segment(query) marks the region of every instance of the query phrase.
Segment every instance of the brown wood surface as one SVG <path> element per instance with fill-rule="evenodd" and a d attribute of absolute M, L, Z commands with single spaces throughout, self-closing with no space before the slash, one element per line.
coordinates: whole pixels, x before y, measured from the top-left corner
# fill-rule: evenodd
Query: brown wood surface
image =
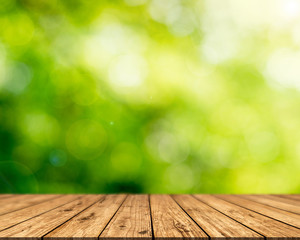
<path fill-rule="evenodd" d="M 75 217 L 70 221 L 67 222 L 45 236 L 44 239 L 70 239 L 74 238 L 83 239 L 87 238 L 92 239 L 98 239 L 98 237 L 104 229 L 112 217 L 116 212 L 121 205 L 127 195 L 103 195 L 98 202 L 86 210 L 82 212 Z"/>
<path fill-rule="evenodd" d="M 169 195 L 151 195 L 150 198 L 151 208 L 151 212 L 153 228 L 154 236 L 156 239 L 171 238 L 183 238 L 204 239 L 208 239 L 208 235 L 193 221 Z"/>
<path fill-rule="evenodd" d="M 274 198 L 274 196 L 260 195 L 243 195 L 243 197 L 260 203 L 270 206 L 287 211 L 295 213 L 300 214 L 300 205 L 298 201 L 284 198 L 278 198 L 280 197 Z"/>
<path fill-rule="evenodd" d="M 256 212 L 261 214 L 272 218 L 283 222 L 291 225 L 300 229 L 300 215 L 284 211 L 284 210 L 279 209 L 261 204 L 247 199 L 242 198 L 238 196 L 230 195 L 218 195 L 216 196 L 227 201 Z"/>
<path fill-rule="evenodd" d="M 25 238 L 36 239 L 40 239 L 52 230 L 69 220 L 77 214 L 84 210 L 96 202 L 100 197 L 98 196 L 84 196 L 76 200 L 57 208 L 36 217 L 29 219 L 29 220 L 13 226 L 2 231 L 0 231 L 0 238 L 5 239 L 17 239 L 22 240 Z"/>
<path fill-rule="evenodd" d="M 291 194 L 291 195 L 277 194 L 275 195 L 278 196 L 282 198 L 286 198 L 295 200 L 300 201 L 300 195 Z"/>
<path fill-rule="evenodd" d="M 1 194 L 0 197 L 1 200 L 5 198 L 18 196 L 15 194 Z"/>
<path fill-rule="evenodd" d="M 300 207 L 300 202 L 298 200 L 294 199 L 287 198 L 281 199 L 283 198 L 275 195 L 262 195 L 263 197 L 274 200 L 275 201 L 283 202 L 289 204 L 293 205 L 294 206 Z"/>
<path fill-rule="evenodd" d="M 99 239 L 119 239 L 123 238 L 134 239 L 152 239 L 152 233 L 150 211 L 149 200 L 148 195 L 129 195 L 126 199 L 122 205 L 119 210 L 111 220 L 109 224 L 101 234 Z"/>
<path fill-rule="evenodd" d="M 38 204 L 13 212 L 8 213 L 0 216 L 0 230 L 3 230 L 14 225 L 16 225 L 16 223 L 20 223 L 53 209 L 57 207 L 77 199 L 78 197 L 79 196 L 71 195 L 65 195 L 67 196 L 63 196 L 49 200 L 49 201 Z"/>
<path fill-rule="evenodd" d="M 18 195 L 14 198 L 8 198 L 0 199 L 0 206 L 2 206 L 0 209 L 0 215 L 14 211 L 30 206 L 36 204 L 55 198 L 60 197 L 57 195 L 35 195 L 28 194 L 24 195 Z"/>
<path fill-rule="evenodd" d="M 177 239 L 241 239 L 300 239 L 300 216 L 298 212 L 300 205 L 300 195 L 194 195 L 127 195 L 123 194 L 101 195 L 22 195 L 0 194 L 0 240 L 33 240 L 37 239 L 54 240 L 87 240 L 108 239 L 114 240 L 121 239 L 161 239 Z"/>
<path fill-rule="evenodd" d="M 189 195 L 175 195 L 174 198 L 183 209 L 188 213 L 191 218 L 195 220 L 210 237 L 214 239 L 220 239 L 224 238 L 228 239 L 231 238 L 242 239 L 246 238 L 257 239 L 263 239 L 263 236 L 258 234 L 250 229 L 237 222 L 223 214 L 214 209 L 206 204 Z"/>
<path fill-rule="evenodd" d="M 209 205 L 229 217 L 255 231 L 264 236 L 268 239 L 282 239 L 291 238 L 295 237 L 300 238 L 300 229 L 291 226 L 281 222 L 246 209 L 233 204 L 221 199 L 214 196 L 206 195 L 195 195 L 197 199 Z"/>

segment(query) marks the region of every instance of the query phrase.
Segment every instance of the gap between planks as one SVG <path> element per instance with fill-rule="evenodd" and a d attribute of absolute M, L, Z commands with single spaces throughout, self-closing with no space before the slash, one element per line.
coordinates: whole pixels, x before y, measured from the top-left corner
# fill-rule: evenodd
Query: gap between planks
<path fill-rule="evenodd" d="M 0 216 L 0 240 L 43 239 L 52 240 L 87 239 L 91 240 L 104 239 L 212 239 L 293 239 L 300 239 L 299 220 L 299 215 L 268 205 L 237 195 L 127 195 L 77 195 L 77 199 L 73 199 L 70 195 L 66 195 L 44 201 Z M 295 199 L 281 200 L 283 203 L 297 206 L 298 201 Z M 275 196 L 267 199 L 278 202 L 285 197 Z M 0 197 L 0 201 L 7 199 Z"/>

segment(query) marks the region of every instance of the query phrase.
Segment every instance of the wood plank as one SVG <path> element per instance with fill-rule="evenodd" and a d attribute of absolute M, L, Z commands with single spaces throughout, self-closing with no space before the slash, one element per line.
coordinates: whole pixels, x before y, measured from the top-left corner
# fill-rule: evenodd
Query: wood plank
<path fill-rule="evenodd" d="M 0 240 L 24 240 L 24 238 L 30 238 L 31 240 L 40 239 L 55 228 L 59 226 L 64 223 L 77 214 L 89 207 L 101 198 L 99 195 L 85 195 L 79 199 L 52 210 L 43 214 L 28 220 L 17 225 L 2 231 L 0 231 Z"/>
<path fill-rule="evenodd" d="M 269 239 L 287 239 L 285 238 L 294 239 L 300 239 L 300 229 L 293 227 L 283 223 L 264 216 L 231 203 L 227 202 L 212 195 L 195 195 L 196 198 L 214 208 L 226 215 L 239 222 Z"/>
<path fill-rule="evenodd" d="M 277 194 L 275 195 L 283 198 L 286 198 L 295 200 L 300 201 L 300 195 L 298 194 L 299 195 L 295 194 Z"/>
<path fill-rule="evenodd" d="M 273 199 L 268 197 L 264 195 L 242 195 L 242 197 L 264 204 L 270 206 L 280 209 L 298 214 L 300 214 L 300 203 L 298 206 L 294 204 L 291 204 L 286 201 L 282 198 L 283 199 L 282 201 Z"/>
<path fill-rule="evenodd" d="M 59 195 L 58 198 L 55 198 L 48 201 L 44 202 L 16 211 L 5 214 L 0 216 L 0 230 L 3 230 L 7 228 L 20 223 L 34 217 L 53 209 L 67 203 L 75 200 L 83 196 L 81 195 Z"/>
<path fill-rule="evenodd" d="M 150 202 L 153 230 L 154 238 L 159 240 L 168 238 L 171 239 L 186 239 L 184 238 L 193 239 L 208 239 L 207 235 L 178 205 L 169 195 L 150 195 Z"/>
<path fill-rule="evenodd" d="M 299 215 L 292 213 L 272 207 L 261 204 L 241 197 L 237 195 L 215 195 L 215 196 L 225 200 L 232 203 L 248 209 L 267 216 L 299 228 L 300 228 L 300 215 Z"/>
<path fill-rule="evenodd" d="M 13 197 L 13 199 L 10 198 L 0 199 L 0 206 L 2 206 L 0 209 L 0 215 L 1 215 L 18 210 L 24 208 L 43 202 L 59 197 L 59 195 L 53 194 L 46 195 L 34 194 L 27 194 L 25 195 L 20 195 Z"/>
<path fill-rule="evenodd" d="M 6 198 L 0 199 L 0 206 L 5 206 L 13 201 L 16 202 L 28 199 L 29 194 L 28 196 L 27 194 L 25 195 L 17 195 L 15 196 L 11 199 Z"/>
<path fill-rule="evenodd" d="M 45 238 L 45 240 L 61 240 L 86 239 L 90 240 L 107 239 L 113 240 L 120 239 L 193 239 L 260 239 L 264 236 L 268 239 L 300 239 L 300 214 L 290 212 L 300 206 L 298 195 L 179 195 L 129 195 L 127 199 L 125 195 L 40 195 L 34 194 L 8 196 L 0 194 L 0 212 L 9 209 L 8 213 L 0 214 L 0 240 L 22 240 L 28 238 L 32 240 Z M 278 207 L 289 206 L 290 211 Z M 264 203 L 249 198 L 263 199 Z M 270 206 L 270 202 L 274 205 L 276 201 L 276 206 Z"/>
<path fill-rule="evenodd" d="M 99 239 L 118 239 L 122 238 L 133 239 L 152 239 L 152 233 L 151 224 L 150 211 L 149 200 L 147 195 L 129 195 L 124 202 L 119 210 L 101 234 Z"/>
<path fill-rule="evenodd" d="M 113 216 L 119 208 L 127 195 L 122 194 L 120 195 L 103 195 L 99 201 L 95 204 L 89 208 L 82 212 L 53 231 L 44 236 L 43 239 L 52 240 L 61 240 L 82 239 L 97 240 L 100 234 Z"/>
<path fill-rule="evenodd" d="M 300 202 L 299 201 L 294 199 L 284 198 L 274 195 L 261 195 L 263 196 L 270 199 L 281 202 L 284 202 L 288 204 L 294 205 L 299 207 L 300 206 Z"/>
<path fill-rule="evenodd" d="M 0 194 L 0 200 L 4 199 L 5 198 L 14 197 L 18 195 L 15 194 Z"/>
<path fill-rule="evenodd" d="M 247 238 L 256 239 L 264 239 L 264 237 L 258 234 L 250 229 L 235 221 L 221 213 L 204 203 L 189 195 L 174 195 L 173 197 L 176 201 L 189 215 L 212 239 L 243 239 Z"/>

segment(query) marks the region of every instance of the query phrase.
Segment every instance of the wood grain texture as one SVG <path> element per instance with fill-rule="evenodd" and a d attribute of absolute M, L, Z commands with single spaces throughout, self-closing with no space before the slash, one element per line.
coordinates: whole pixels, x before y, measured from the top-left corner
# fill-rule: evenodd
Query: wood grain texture
<path fill-rule="evenodd" d="M 237 240 L 246 239 L 269 239 L 276 240 L 287 239 L 300 240 L 300 215 L 293 212 L 300 206 L 299 195 L 157 195 L 127 195 L 123 194 L 101 195 L 90 194 L 86 195 L 60 195 L 23 194 L 12 195 L 0 195 L 0 240 L 103 240 L 120 240 L 157 239 L 162 240 L 209 239 L 218 240 L 233 239 Z"/>
<path fill-rule="evenodd" d="M 291 225 L 296 227 L 300 229 L 300 215 L 288 212 L 272 207 L 261 204 L 238 196 L 230 195 L 217 195 L 216 197 L 220 198 L 232 203 L 248 209 L 264 215 L 280 221 Z"/>
<path fill-rule="evenodd" d="M 268 239 L 300 239 L 300 229 L 296 228 L 270 218 L 238 206 L 234 204 L 228 202 L 211 195 L 195 195 L 196 198 L 212 207 L 233 219 L 264 236 Z"/>
<path fill-rule="evenodd" d="M 274 195 L 262 195 L 263 197 L 277 201 L 282 202 L 293 205 L 299 207 L 300 205 L 299 201 L 295 199 L 286 198 L 282 199 L 281 197 Z"/>
<path fill-rule="evenodd" d="M 247 238 L 256 239 L 263 239 L 263 237 L 250 229 L 235 221 L 221 213 L 204 203 L 189 195 L 174 195 L 173 197 L 184 210 L 188 213 L 191 218 L 195 220 L 202 229 L 213 239 L 243 239 Z"/>
<path fill-rule="evenodd" d="M 38 216 L 21 223 L 17 225 L 2 231 L 0 231 L 0 239 L 9 239 L 20 240 L 26 238 L 28 238 L 32 240 L 37 239 L 41 239 L 45 235 L 71 218 L 75 216 L 75 215 L 89 207 L 97 201 L 100 197 L 95 195 L 95 196 L 92 195 L 88 196 L 83 196 L 76 200 L 57 208 Z"/>
<path fill-rule="evenodd" d="M 153 230 L 155 239 L 162 239 L 166 238 L 175 239 L 173 238 L 180 239 L 188 238 L 197 239 L 208 239 L 207 235 L 178 205 L 169 195 L 151 195 L 150 198 L 151 214 L 152 218 Z"/>
<path fill-rule="evenodd" d="M 18 195 L 14 194 L 1 194 L 0 196 L 0 200 L 5 199 L 3 198 L 15 197 Z"/>
<path fill-rule="evenodd" d="M 276 194 L 276 196 L 278 196 L 282 198 L 286 198 L 295 200 L 300 201 L 300 195 L 293 194 L 289 195 L 280 194 Z"/>
<path fill-rule="evenodd" d="M 4 214 L 21 209 L 27 207 L 46 201 L 51 199 L 59 197 L 59 195 L 57 195 L 51 194 L 47 195 L 28 194 L 24 195 L 19 195 L 13 198 L 8 198 L 0 199 L 0 205 L 4 207 L 1 207 L 0 210 L 0 215 Z"/>
<path fill-rule="evenodd" d="M 98 239 L 98 237 L 113 216 L 116 212 L 124 200 L 127 195 L 121 194 L 123 195 L 103 195 L 98 202 L 73 218 L 45 236 L 44 235 L 44 239 L 50 240 L 59 239 L 70 240 L 75 238 L 78 239 Z"/>
<path fill-rule="evenodd" d="M 76 200 L 79 196 L 77 195 L 66 195 L 64 196 L 62 195 L 58 197 L 45 202 L 40 203 L 17 211 L 8 213 L 0 216 L 0 231 L 4 229 L 20 223 L 34 217 L 53 209 L 57 207 L 72 201 Z"/>
<path fill-rule="evenodd" d="M 150 209 L 148 195 L 129 195 L 124 202 L 117 213 L 112 219 L 108 225 L 100 235 L 100 239 L 148 239 L 152 239 L 152 233 L 150 213 Z"/>
<path fill-rule="evenodd" d="M 287 199 L 282 198 L 278 199 L 275 199 L 265 195 L 243 195 L 242 197 L 258 202 L 266 205 L 274 207 L 280 209 L 298 214 L 300 214 L 300 204 L 297 204 L 298 201 Z M 296 203 L 291 203 L 290 201 L 294 201 Z"/>

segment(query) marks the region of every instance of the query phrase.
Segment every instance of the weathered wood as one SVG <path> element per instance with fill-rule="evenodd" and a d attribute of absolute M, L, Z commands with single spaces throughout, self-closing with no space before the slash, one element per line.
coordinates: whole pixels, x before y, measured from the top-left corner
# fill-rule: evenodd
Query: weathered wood
<path fill-rule="evenodd" d="M 300 195 L 290 194 L 292 195 L 280 194 L 276 194 L 276 196 L 278 196 L 282 198 L 286 198 L 295 200 L 300 201 Z"/>
<path fill-rule="evenodd" d="M 88 240 L 120 240 L 157 239 L 161 240 L 210 239 L 216 240 L 229 239 L 269 239 L 276 240 L 287 239 L 300 240 L 300 214 L 294 213 L 300 205 L 299 195 L 127 195 L 122 194 L 104 195 L 38 195 L 34 194 L 18 195 L 0 195 L 0 234 L 0 240 Z"/>
<path fill-rule="evenodd" d="M 124 200 L 127 195 L 103 195 L 98 202 L 89 208 L 79 214 L 56 229 L 45 236 L 44 235 L 44 239 L 59 240 L 70 240 L 74 238 L 79 239 L 98 239 L 98 237 L 108 223 L 116 212 Z"/>
<path fill-rule="evenodd" d="M 153 230 L 155 239 L 162 239 L 167 238 L 174 239 L 172 238 L 180 239 L 184 238 L 201 239 L 209 239 L 206 233 L 185 213 L 169 195 L 151 195 L 150 198 L 151 214 L 152 218 Z"/>
<path fill-rule="evenodd" d="M 0 196 L 0 200 L 5 199 L 3 198 L 15 197 L 18 195 L 14 194 L 1 194 Z"/>
<path fill-rule="evenodd" d="M 29 219 L 39 215 L 55 208 L 62 205 L 75 200 L 80 196 L 76 195 L 64 195 L 66 196 L 61 195 L 60 197 L 52 199 L 48 201 L 25 208 L 22 209 L 17 211 L 8 213 L 0 216 L 0 231 L 6 228 L 16 225 Z"/>
<path fill-rule="evenodd" d="M 282 202 L 293 205 L 299 207 L 300 207 L 300 202 L 297 200 L 296 199 L 284 198 L 274 195 L 261 195 L 265 198 L 271 199 L 278 202 Z"/>
<path fill-rule="evenodd" d="M 216 239 L 228 239 L 232 238 L 239 239 L 249 238 L 254 239 L 263 239 L 263 237 L 250 229 L 235 221 L 221 213 L 204 203 L 189 195 L 175 195 L 174 198 L 178 203 L 189 215 L 203 229 L 211 238 Z"/>
<path fill-rule="evenodd" d="M 124 202 L 119 210 L 101 234 L 99 239 L 120 239 L 124 238 L 131 239 L 152 239 L 152 234 L 150 213 L 150 209 L 148 197 L 147 195 L 129 195 Z"/>
<path fill-rule="evenodd" d="M 2 206 L 0 209 L 0 215 L 4 214 L 21 209 L 27 207 L 46 201 L 52 199 L 59 197 L 59 195 L 41 195 L 31 194 L 28 194 L 24 195 L 19 195 L 13 198 L 8 198 L 0 199 L 0 206 Z"/>
<path fill-rule="evenodd" d="M 283 199 L 284 198 L 276 199 L 267 197 L 269 196 L 263 195 L 243 195 L 242 197 L 258 202 L 266 205 L 270 206 L 287 211 L 295 213 L 300 214 L 300 204 L 297 205 L 297 200 L 295 204 L 291 204 L 293 203 L 286 201 L 288 200 L 293 201 L 289 199 Z M 283 200 L 281 202 L 280 199 L 282 199 Z"/>
<path fill-rule="evenodd" d="M 55 209 L 33 218 L 12 227 L 2 231 L 0 231 L 0 239 L 24 240 L 24 238 L 29 238 L 32 240 L 37 239 L 41 239 L 45 235 L 68 220 L 73 217 L 77 214 L 89 207 L 93 204 L 98 200 L 99 200 L 100 196 L 94 195 L 84 196 L 77 200 L 71 202 Z"/>
<path fill-rule="evenodd" d="M 216 197 L 220 198 L 232 203 L 248 209 L 264 215 L 275 219 L 291 225 L 299 228 L 300 230 L 300 215 L 288 212 L 272 207 L 261 204 L 238 196 L 230 195 L 217 195 Z"/>
<path fill-rule="evenodd" d="M 284 239 L 289 238 L 300 239 L 300 229 L 298 229 L 283 223 L 270 218 L 238 206 L 234 204 L 228 202 L 211 195 L 195 195 L 197 199 L 205 203 L 219 211 L 231 218 L 241 223 L 251 229 L 266 237 L 268 239 Z"/>

